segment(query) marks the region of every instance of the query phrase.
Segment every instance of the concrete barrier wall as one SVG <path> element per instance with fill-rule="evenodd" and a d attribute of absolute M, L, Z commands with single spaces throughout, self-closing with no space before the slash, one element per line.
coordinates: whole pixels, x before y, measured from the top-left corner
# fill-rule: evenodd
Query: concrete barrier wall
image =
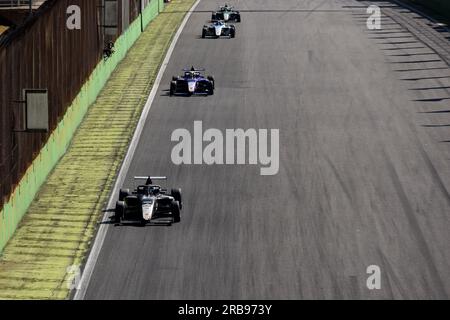
<path fill-rule="evenodd" d="M 51 135 L 47 142 L 31 165 L 28 169 L 8 201 L 0 212 L 0 253 L 17 228 L 17 227 L 39 189 L 61 157 L 65 153 L 76 130 L 82 121 L 89 107 L 95 100 L 110 76 L 118 64 L 125 56 L 128 51 L 141 34 L 141 16 L 138 16 L 125 32 L 117 40 L 115 44 L 115 52 L 113 56 L 106 61 L 101 61 L 96 67 L 68 109 L 63 118 Z M 159 14 L 158 10 L 162 10 L 164 5 L 163 0 L 152 0 L 142 13 L 142 19 L 144 27 L 154 18 Z"/>

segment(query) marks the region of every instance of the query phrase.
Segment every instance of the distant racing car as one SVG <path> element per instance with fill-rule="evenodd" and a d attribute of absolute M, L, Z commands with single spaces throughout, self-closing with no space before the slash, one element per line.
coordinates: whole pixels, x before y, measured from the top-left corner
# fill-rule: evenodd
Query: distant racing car
<path fill-rule="evenodd" d="M 173 76 L 170 86 L 170 96 L 178 94 L 184 94 L 189 96 L 195 94 L 210 95 L 214 95 L 215 83 L 215 79 L 211 76 L 207 76 L 205 77 L 202 73 L 205 69 L 197 69 L 193 67 L 190 69 L 184 69 L 184 74 L 181 76 Z"/>
<path fill-rule="evenodd" d="M 222 21 L 217 20 L 212 23 L 208 25 L 204 25 L 202 31 L 202 38 L 211 37 L 218 38 L 222 36 L 223 37 L 235 38 L 236 30 L 234 25 L 230 25 Z"/>
<path fill-rule="evenodd" d="M 153 184 L 153 180 L 166 180 L 166 177 L 149 177 L 134 177 L 138 180 L 146 180 L 145 184 L 139 186 L 132 192 L 128 189 L 121 189 L 119 193 L 119 201 L 116 203 L 114 219 L 116 223 L 131 222 L 138 222 L 142 224 L 170 224 L 180 222 L 181 218 L 180 214 L 182 207 L 181 189 L 172 189 L 170 193 L 159 185 Z"/>
<path fill-rule="evenodd" d="M 236 10 L 231 6 L 228 5 L 228 4 L 224 4 L 226 5 L 220 7 L 219 10 L 212 13 L 212 21 L 217 20 L 230 21 L 241 22 L 241 19 L 240 12 Z"/>

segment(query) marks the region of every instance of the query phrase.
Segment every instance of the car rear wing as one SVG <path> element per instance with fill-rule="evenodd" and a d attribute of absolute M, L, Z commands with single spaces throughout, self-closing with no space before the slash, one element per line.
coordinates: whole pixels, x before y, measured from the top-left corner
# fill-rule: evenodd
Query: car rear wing
<path fill-rule="evenodd" d="M 198 72 L 203 72 L 207 70 L 203 68 L 196 69 L 198 68 L 186 68 L 182 70 L 185 72 L 191 72 L 189 71 Z"/>
<path fill-rule="evenodd" d="M 137 180 L 149 180 L 147 179 L 156 180 L 167 180 L 167 177 L 165 176 L 135 176 L 134 179 Z"/>

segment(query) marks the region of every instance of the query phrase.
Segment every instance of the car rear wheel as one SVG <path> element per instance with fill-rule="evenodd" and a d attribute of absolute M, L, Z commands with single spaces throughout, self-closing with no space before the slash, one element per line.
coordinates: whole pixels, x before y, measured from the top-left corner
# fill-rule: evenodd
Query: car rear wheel
<path fill-rule="evenodd" d="M 206 38 L 206 32 L 204 29 L 202 32 L 202 37 L 203 39 Z"/>
<path fill-rule="evenodd" d="M 171 205 L 171 212 L 173 216 L 173 219 L 174 223 L 179 223 L 181 220 L 180 210 L 180 206 L 178 201 L 173 201 Z"/>
<path fill-rule="evenodd" d="M 124 201 L 124 199 L 130 195 L 130 190 L 128 189 L 120 189 L 119 194 L 119 201 Z"/>

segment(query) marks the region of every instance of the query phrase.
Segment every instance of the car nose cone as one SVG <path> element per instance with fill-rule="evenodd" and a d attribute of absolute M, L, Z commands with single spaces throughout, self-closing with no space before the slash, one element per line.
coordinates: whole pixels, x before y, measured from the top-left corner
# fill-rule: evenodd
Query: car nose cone
<path fill-rule="evenodd" d="M 196 83 L 195 81 L 189 81 L 188 84 L 188 88 L 189 92 L 193 93 L 195 91 Z"/>
<path fill-rule="evenodd" d="M 148 221 L 152 219 L 153 211 L 153 205 L 143 205 L 142 208 L 143 219 L 147 221 Z"/>

